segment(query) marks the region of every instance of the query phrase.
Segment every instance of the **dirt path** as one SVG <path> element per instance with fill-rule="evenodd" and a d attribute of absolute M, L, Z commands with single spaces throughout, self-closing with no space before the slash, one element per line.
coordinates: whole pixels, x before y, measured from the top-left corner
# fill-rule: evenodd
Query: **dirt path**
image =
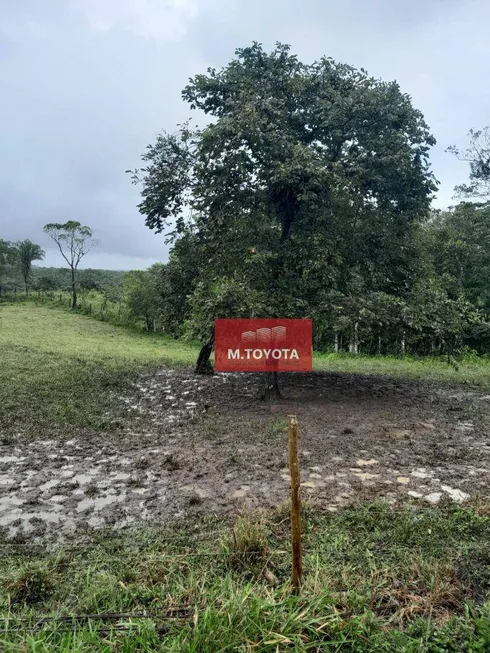
<path fill-rule="evenodd" d="M 324 509 L 333 511 L 352 502 L 377 499 L 393 503 L 410 500 L 427 505 L 448 501 L 462 502 L 472 496 L 490 497 L 490 395 L 474 389 L 459 390 L 434 388 L 415 382 L 395 382 L 379 378 L 337 374 L 282 375 L 284 399 L 269 406 L 256 400 L 256 378 L 252 375 L 219 375 L 198 378 L 189 371 L 166 370 L 140 381 L 132 396 L 117 399 L 140 416 L 123 436 L 77 433 L 67 440 L 36 441 L 28 444 L 0 445 L 0 526 L 6 539 L 34 541 L 69 539 L 102 527 L 121 528 L 143 521 L 153 524 L 191 514 L 236 512 L 244 508 L 273 507 L 288 498 L 286 414 L 298 415 L 303 496 L 312 496 Z"/>

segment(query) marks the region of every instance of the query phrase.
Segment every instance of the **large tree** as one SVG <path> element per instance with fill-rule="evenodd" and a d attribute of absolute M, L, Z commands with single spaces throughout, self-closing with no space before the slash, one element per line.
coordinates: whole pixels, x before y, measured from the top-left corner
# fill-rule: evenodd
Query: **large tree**
<path fill-rule="evenodd" d="M 435 142 L 420 112 L 412 107 L 410 96 L 402 93 L 397 83 L 372 79 L 363 69 L 358 70 L 325 57 L 311 65 L 300 62 L 287 45 L 279 44 L 269 54 L 256 42 L 250 47 L 236 50 L 236 58 L 220 71 L 213 69 L 192 78 L 182 94 L 192 109 L 203 111 L 210 119 L 206 127 L 192 129 L 188 121 L 174 134 L 161 133 L 142 157 L 146 167 L 133 171 L 133 183 L 142 183 L 142 201 L 138 206 L 149 228 L 166 234 L 171 241 L 192 227 L 206 251 L 204 269 L 211 285 L 218 278 L 242 270 L 252 290 L 267 296 L 263 316 L 307 316 L 324 300 L 324 287 L 335 283 L 341 263 L 355 269 L 390 292 L 410 282 L 410 246 L 412 226 L 427 211 L 435 185 L 428 163 L 428 151 Z"/>
<path fill-rule="evenodd" d="M 60 252 L 70 269 L 71 273 L 72 309 L 77 309 L 77 271 L 79 264 L 82 259 L 93 247 L 97 245 L 97 241 L 93 237 L 93 233 L 91 228 L 76 221 L 69 221 L 65 223 L 50 223 L 46 225 L 43 230 L 51 237 L 58 247 Z"/>
<path fill-rule="evenodd" d="M 29 295 L 29 285 L 32 274 L 32 261 L 44 259 L 45 253 L 40 246 L 27 239 L 26 240 L 18 242 L 16 246 L 20 270 L 23 278 L 26 295 Z"/>

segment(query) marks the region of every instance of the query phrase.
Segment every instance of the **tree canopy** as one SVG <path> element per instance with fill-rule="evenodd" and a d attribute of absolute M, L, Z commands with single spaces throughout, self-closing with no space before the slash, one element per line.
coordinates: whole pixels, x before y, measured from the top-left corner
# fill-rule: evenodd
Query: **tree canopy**
<path fill-rule="evenodd" d="M 77 306 L 76 273 L 79 264 L 83 257 L 89 253 L 91 249 L 97 245 L 97 241 L 93 237 L 93 233 L 91 228 L 76 221 L 69 221 L 65 223 L 49 223 L 44 226 L 44 232 L 49 235 L 56 244 L 62 256 L 69 266 L 71 273 L 72 299 L 72 307 L 74 310 Z"/>
<path fill-rule="evenodd" d="M 458 197 L 463 198 L 469 198 L 474 197 L 486 199 L 490 199 L 490 130 L 488 126 L 480 130 L 471 129 L 468 135 L 470 140 L 469 147 L 462 151 L 453 146 L 447 149 L 461 160 L 469 162 L 470 166 L 469 184 L 463 184 L 456 186 L 455 190 Z"/>
<path fill-rule="evenodd" d="M 217 283 L 225 277 L 241 294 L 249 289 L 259 316 L 305 316 L 325 310 L 333 292 L 344 296 L 357 287 L 387 293 L 409 293 L 417 268 L 414 232 L 428 210 L 436 184 L 429 167 L 428 152 L 435 142 L 422 116 L 396 83 L 372 79 L 366 72 L 325 57 L 311 65 L 300 62 L 287 45 L 278 43 L 272 52 L 268 53 L 256 42 L 250 47 L 237 50 L 235 58 L 221 70 L 212 69 L 191 79 L 181 95 L 191 108 L 205 113 L 210 121 L 201 129 L 186 121 L 175 134 L 161 133 L 142 157 L 146 167 L 132 171 L 133 182 L 142 185 L 142 202 L 138 205 L 148 227 L 167 236 L 171 242 L 191 234 L 198 250 L 200 285 L 194 292 L 217 298 Z M 209 303 L 194 297 L 193 305 L 210 316 Z M 222 299 L 215 305 L 215 318 L 223 307 Z"/>
<path fill-rule="evenodd" d="M 32 261 L 44 259 L 45 253 L 40 246 L 27 239 L 16 244 L 19 265 L 25 288 L 26 294 L 28 294 L 29 288 L 29 284 L 32 274 Z"/>

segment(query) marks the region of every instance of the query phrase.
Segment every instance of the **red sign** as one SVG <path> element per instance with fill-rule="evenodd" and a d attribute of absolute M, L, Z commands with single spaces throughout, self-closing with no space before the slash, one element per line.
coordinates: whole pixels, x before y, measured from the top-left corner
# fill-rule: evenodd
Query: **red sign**
<path fill-rule="evenodd" d="M 312 319 L 216 319 L 215 324 L 215 371 L 223 372 L 311 371 L 312 367 Z"/>

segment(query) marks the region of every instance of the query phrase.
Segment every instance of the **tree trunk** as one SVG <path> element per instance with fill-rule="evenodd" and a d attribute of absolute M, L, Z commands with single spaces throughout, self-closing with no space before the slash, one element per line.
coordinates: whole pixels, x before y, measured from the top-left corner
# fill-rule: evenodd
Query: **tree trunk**
<path fill-rule="evenodd" d="M 213 333 L 209 339 L 201 348 L 196 364 L 195 369 L 195 373 L 200 374 L 213 374 L 213 369 L 210 361 L 210 357 L 213 349 L 215 337 L 213 328 Z"/>
<path fill-rule="evenodd" d="M 402 332 L 401 343 L 401 355 L 404 356 L 405 356 L 406 350 L 406 332 L 404 331 Z"/>
<path fill-rule="evenodd" d="M 260 393 L 260 399 L 264 401 L 268 401 L 272 399 L 280 399 L 281 397 L 279 386 L 278 371 L 273 371 L 271 372 L 266 372 L 262 373 L 262 381 Z"/>
<path fill-rule="evenodd" d="M 75 270 L 73 267 L 71 270 L 72 297 L 72 303 L 71 307 L 74 311 L 77 307 L 77 298 L 76 287 L 75 274 Z"/>
<path fill-rule="evenodd" d="M 358 354 L 359 349 L 358 348 L 358 323 L 356 322 L 354 326 L 354 332 L 351 340 L 349 344 L 349 352 L 354 354 Z"/>
<path fill-rule="evenodd" d="M 464 345 L 464 339 L 462 334 L 458 334 L 457 337 L 457 347 L 460 351 L 460 353 L 463 349 Z"/>
<path fill-rule="evenodd" d="M 339 353 L 339 336 L 337 332 L 335 332 L 334 341 L 335 353 Z"/>

